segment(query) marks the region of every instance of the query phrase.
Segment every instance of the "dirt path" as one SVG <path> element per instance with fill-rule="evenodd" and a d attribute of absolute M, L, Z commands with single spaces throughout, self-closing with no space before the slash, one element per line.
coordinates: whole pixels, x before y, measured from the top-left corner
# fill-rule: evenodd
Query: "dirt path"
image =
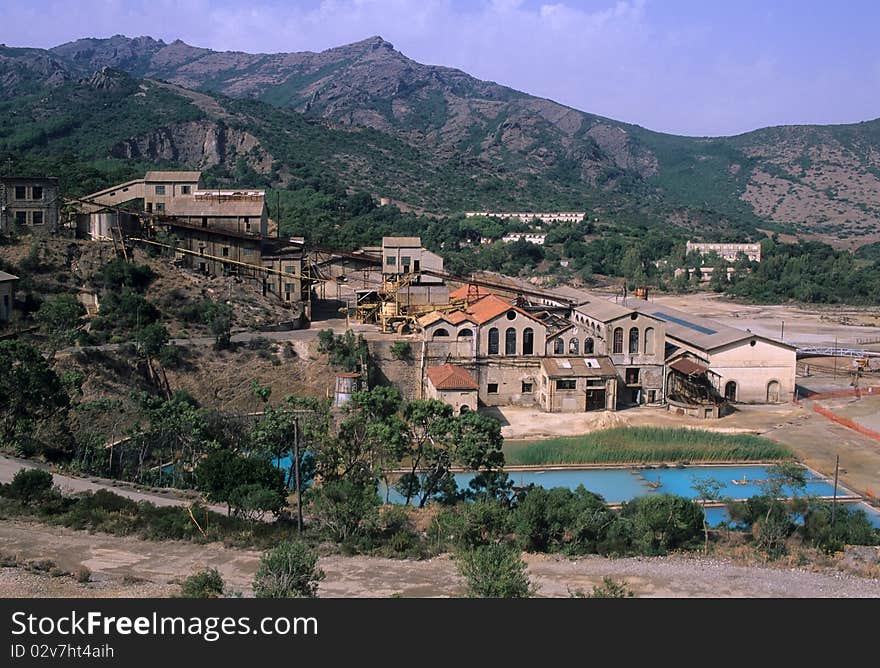
<path fill-rule="evenodd" d="M 107 489 L 116 494 L 138 501 L 148 501 L 158 506 L 179 505 L 190 505 L 198 496 L 194 493 L 186 495 L 177 490 L 159 489 L 148 491 L 139 489 L 125 482 L 95 478 L 88 478 L 64 475 L 53 472 L 53 480 L 55 485 L 62 493 L 67 494 L 103 489 Z M 8 483 L 20 469 L 36 469 L 51 470 L 47 466 L 33 461 L 4 456 L 0 456 L 0 483 Z M 210 509 L 225 514 L 226 510 L 225 506 L 209 505 Z"/>
<path fill-rule="evenodd" d="M 116 597 L 169 596 L 180 591 L 175 582 L 204 567 L 216 567 L 232 589 L 251 596 L 250 584 L 259 561 L 259 552 L 226 548 L 219 544 L 200 545 L 183 542 L 150 542 L 131 537 L 118 537 L 18 521 L 0 522 L 0 551 L 24 561 L 35 559 L 53 559 L 62 570 L 74 571 L 82 564 L 93 570 L 93 582 L 83 585 L 68 577 L 50 577 L 13 568 L 0 569 L 0 597 L 72 596 L 77 597 Z M 539 588 L 539 596 L 568 597 L 570 591 L 590 592 L 606 575 L 623 582 L 641 597 L 880 597 L 880 580 L 864 578 L 838 571 L 810 572 L 805 570 L 737 565 L 723 559 L 677 556 L 672 557 L 611 559 L 600 557 L 572 559 L 547 555 L 526 555 L 530 575 Z M 437 597 L 462 596 L 464 587 L 448 555 L 422 561 L 332 555 L 320 558 L 320 567 L 328 574 L 318 590 L 321 597 Z"/>

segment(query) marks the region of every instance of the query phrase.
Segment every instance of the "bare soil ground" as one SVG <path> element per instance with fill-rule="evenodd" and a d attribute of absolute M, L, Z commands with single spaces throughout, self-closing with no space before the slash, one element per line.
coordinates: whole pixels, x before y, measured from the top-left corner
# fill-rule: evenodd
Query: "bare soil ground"
<path fill-rule="evenodd" d="M 82 564 L 91 569 L 93 583 L 79 584 L 72 577 L 35 574 L 19 568 L 0 568 L 0 597 L 44 597 L 48 596 L 105 597 L 171 596 L 179 592 L 178 581 L 205 567 L 217 567 L 229 587 L 247 596 L 252 595 L 250 586 L 260 555 L 252 550 L 229 549 L 215 543 L 206 545 L 177 542 L 154 543 L 131 537 L 116 537 L 16 521 L 0 522 L 0 541 L 4 554 L 17 556 L 19 560 L 53 559 L 61 570 L 74 571 Z M 595 556 L 573 559 L 552 555 L 525 555 L 531 579 L 537 584 L 539 596 L 566 597 L 578 590 L 588 593 L 607 576 L 624 583 L 639 597 L 880 597 L 880 579 L 859 576 L 830 567 L 815 572 L 783 562 L 774 566 L 749 565 L 727 557 L 680 556 L 612 559 Z M 448 555 L 422 561 L 332 555 L 320 558 L 319 566 L 328 574 L 318 590 L 321 597 L 443 597 L 462 596 L 465 589 Z"/>

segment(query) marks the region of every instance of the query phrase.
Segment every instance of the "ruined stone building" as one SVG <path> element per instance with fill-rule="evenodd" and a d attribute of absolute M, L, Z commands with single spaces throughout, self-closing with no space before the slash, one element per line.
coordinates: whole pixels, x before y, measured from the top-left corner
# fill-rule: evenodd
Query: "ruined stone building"
<path fill-rule="evenodd" d="M 58 231 L 59 221 L 59 193 L 57 177 L 14 177 L 0 177 L 0 233 L 21 230 L 26 230 L 36 233 L 52 233 Z"/>

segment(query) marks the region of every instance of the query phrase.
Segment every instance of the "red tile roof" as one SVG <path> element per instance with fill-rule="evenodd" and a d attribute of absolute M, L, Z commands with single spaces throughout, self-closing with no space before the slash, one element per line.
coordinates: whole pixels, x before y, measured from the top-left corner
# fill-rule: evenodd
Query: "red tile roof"
<path fill-rule="evenodd" d="M 513 310 L 533 320 L 537 320 L 534 316 L 519 308 L 507 301 L 493 294 L 490 294 L 469 305 L 466 309 L 476 323 L 482 325 L 489 321 L 510 310 Z"/>
<path fill-rule="evenodd" d="M 463 322 L 475 322 L 473 318 L 465 312 L 457 309 L 449 312 L 433 311 L 417 319 L 418 324 L 423 328 L 427 327 L 439 321 L 444 321 L 453 325 L 457 325 Z"/>
<path fill-rule="evenodd" d="M 471 302 L 488 295 L 491 294 L 486 288 L 479 286 L 465 284 L 454 290 L 449 293 L 449 298 L 451 301 L 460 300 L 467 300 Z"/>
<path fill-rule="evenodd" d="M 439 390 L 478 390 L 478 384 L 471 374 L 466 369 L 450 364 L 439 366 L 427 367 L 427 374 L 430 381 L 435 388 Z"/>

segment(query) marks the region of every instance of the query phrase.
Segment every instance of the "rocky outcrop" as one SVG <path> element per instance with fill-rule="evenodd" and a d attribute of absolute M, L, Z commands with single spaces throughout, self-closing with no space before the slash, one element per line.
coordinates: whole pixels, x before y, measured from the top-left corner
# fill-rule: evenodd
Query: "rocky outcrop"
<path fill-rule="evenodd" d="M 274 159 L 263 147 L 257 138 L 245 131 L 230 128 L 221 123 L 206 121 L 195 121 L 161 127 L 145 135 L 120 142 L 110 151 L 113 157 L 151 161 L 167 161 L 202 169 L 220 165 L 233 169 L 238 158 L 243 157 L 249 166 L 259 173 L 269 173 Z"/>

